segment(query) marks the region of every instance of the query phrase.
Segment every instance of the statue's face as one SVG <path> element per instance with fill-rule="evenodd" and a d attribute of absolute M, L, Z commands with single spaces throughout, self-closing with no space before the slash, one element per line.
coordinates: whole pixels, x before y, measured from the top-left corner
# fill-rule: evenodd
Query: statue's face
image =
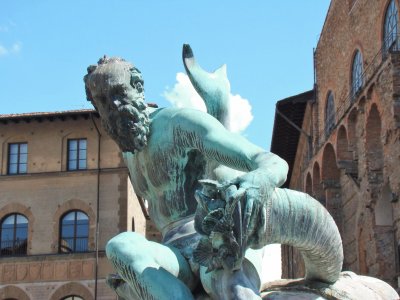
<path fill-rule="evenodd" d="M 140 110 L 145 110 L 144 99 L 144 94 L 143 81 L 141 73 L 136 71 L 132 71 L 130 79 L 128 75 L 108 79 L 109 88 L 101 95 L 93 95 L 96 100 L 96 106 L 101 116 L 107 118 L 110 112 L 118 112 L 123 115 L 130 106 L 136 106 Z"/>
<path fill-rule="evenodd" d="M 148 130 L 148 117 L 144 100 L 144 92 L 142 74 L 130 64 L 124 61 L 112 61 L 106 64 L 100 64 L 94 71 L 89 73 L 85 80 L 89 97 L 96 107 L 101 117 L 103 124 L 109 133 L 120 146 L 123 151 L 131 151 L 140 150 L 146 145 Z"/>

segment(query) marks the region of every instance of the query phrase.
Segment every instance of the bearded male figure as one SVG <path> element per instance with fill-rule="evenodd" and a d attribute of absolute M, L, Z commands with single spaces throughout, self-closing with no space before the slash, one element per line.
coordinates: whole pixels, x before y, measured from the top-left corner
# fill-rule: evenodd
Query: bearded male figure
<path fill-rule="evenodd" d="M 146 106 L 144 102 L 143 82 L 139 71 L 130 64 L 118 58 L 103 58 L 97 67 L 89 67 L 89 73 L 85 78 L 87 95 L 97 109 L 108 132 L 120 146 L 130 170 L 132 184 L 136 193 L 149 201 L 149 212 L 157 227 L 162 232 L 164 245 L 154 243 L 135 233 L 123 233 L 111 240 L 107 247 L 107 253 L 120 275 L 129 285 L 137 299 L 189 299 L 193 297 L 190 289 L 194 288 L 198 280 L 198 267 L 191 259 L 191 251 L 200 237 L 194 229 L 194 216 L 196 209 L 195 191 L 200 188 L 198 180 L 203 179 L 211 165 L 221 164 L 247 173 L 236 182 L 252 182 L 256 178 L 268 183 L 271 192 L 273 188 L 282 184 L 286 180 L 287 164 L 278 157 L 253 145 L 243 138 L 228 131 L 214 118 L 208 114 L 197 110 L 172 108 L 154 109 Z M 258 295 L 258 283 L 246 282 L 244 273 L 241 279 L 245 294 Z M 128 266 L 121 266 L 118 259 L 121 255 L 129 258 L 132 263 Z M 127 285 L 116 286 L 117 292 L 126 293 Z M 214 178 L 223 181 L 227 180 L 215 174 Z"/>
<path fill-rule="evenodd" d="M 120 277 L 109 278 L 108 284 L 124 299 L 193 299 L 193 291 L 200 283 L 212 299 L 260 299 L 260 287 L 261 257 L 259 252 L 250 249 L 259 249 L 270 243 L 284 243 L 302 246 L 306 263 L 307 278 L 333 282 L 338 278 L 343 258 L 340 237 L 332 219 L 320 205 L 305 194 L 277 189 L 286 179 L 288 166 L 281 158 L 254 145 L 242 137 L 226 129 L 226 111 L 223 104 L 230 90 L 224 67 L 209 75 L 196 64 L 190 46 L 184 45 L 184 64 L 193 84 L 206 103 L 209 113 L 187 108 L 152 108 L 145 105 L 143 83 L 140 72 L 131 64 L 119 58 L 102 58 L 96 66 L 90 66 L 84 79 L 87 96 L 99 113 L 105 128 L 121 149 L 130 173 L 135 193 L 149 201 L 149 213 L 163 237 L 162 244 L 151 242 L 140 235 L 132 232 L 122 233 L 110 240 L 106 248 L 107 255 Z M 229 201 L 238 205 L 239 227 L 233 228 L 228 217 L 220 217 L 228 231 L 236 230 L 236 239 L 239 234 L 241 243 L 229 241 L 215 239 L 218 235 L 215 228 L 209 230 L 201 218 L 213 216 L 217 210 L 222 211 L 218 201 L 209 202 L 213 195 L 201 192 L 202 184 L 212 186 Z M 210 253 L 203 253 L 204 249 L 197 245 L 210 245 Z M 214 240 L 208 244 L 208 236 L 199 243 L 209 232 Z M 201 217 L 195 226 L 195 210 Z M 297 216 L 293 206 L 299 207 L 301 216 Z M 198 264 L 201 260 L 207 261 L 210 265 Z M 194 259 L 194 251 L 198 251 L 198 259 Z M 217 252 L 223 259 L 214 256 Z"/>

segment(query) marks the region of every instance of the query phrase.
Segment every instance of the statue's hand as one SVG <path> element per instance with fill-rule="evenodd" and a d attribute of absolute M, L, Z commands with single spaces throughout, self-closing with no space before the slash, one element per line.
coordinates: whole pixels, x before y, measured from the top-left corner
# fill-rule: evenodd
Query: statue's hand
<path fill-rule="evenodd" d="M 237 187 L 238 193 L 242 193 L 243 190 L 245 190 L 247 198 L 251 198 L 255 201 L 264 202 L 271 196 L 273 192 L 276 187 L 273 179 L 272 174 L 262 170 L 256 170 L 244 174 L 224 184 L 226 186 L 234 185 Z"/>
<path fill-rule="evenodd" d="M 254 232 L 266 222 L 265 206 L 267 197 L 269 197 L 275 187 L 268 179 L 266 174 L 258 171 L 254 171 L 243 175 L 231 181 L 221 184 L 215 181 L 207 180 L 202 180 L 203 189 L 196 191 L 195 196 L 199 204 L 196 214 L 195 221 L 196 229 L 205 236 L 197 248 L 194 254 L 195 260 L 202 265 L 207 266 L 209 270 L 222 268 L 227 269 L 239 269 L 246 250 L 252 246 L 258 246 L 258 242 L 252 238 Z"/>
<path fill-rule="evenodd" d="M 224 184 L 225 191 L 231 189 L 230 196 L 232 198 L 242 198 L 241 203 L 242 224 L 243 246 L 246 249 L 250 247 L 259 247 L 259 243 L 254 233 L 266 222 L 266 208 L 267 202 L 271 197 L 276 187 L 273 178 L 271 178 L 271 174 L 264 171 L 256 170 L 242 175 Z M 232 186 L 236 186 L 236 191 L 232 194 Z"/>

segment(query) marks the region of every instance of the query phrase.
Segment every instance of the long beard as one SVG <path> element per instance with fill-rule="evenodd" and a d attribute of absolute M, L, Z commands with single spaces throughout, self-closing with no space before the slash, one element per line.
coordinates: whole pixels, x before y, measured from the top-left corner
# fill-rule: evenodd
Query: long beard
<path fill-rule="evenodd" d="M 149 123 L 147 111 L 139 111 L 134 107 L 126 105 L 118 108 L 119 109 L 110 113 L 109 121 L 106 125 L 106 129 L 111 136 L 117 143 L 123 152 L 130 152 L 141 151 L 147 144 L 147 137 L 149 133 Z"/>

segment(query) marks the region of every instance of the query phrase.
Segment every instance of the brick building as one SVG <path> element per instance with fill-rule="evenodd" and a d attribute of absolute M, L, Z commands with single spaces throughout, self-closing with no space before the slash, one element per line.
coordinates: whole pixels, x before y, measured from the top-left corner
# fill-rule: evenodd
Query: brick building
<path fill-rule="evenodd" d="M 104 250 L 106 242 L 119 232 L 134 230 L 153 238 L 153 228 L 147 220 L 145 204 L 137 198 L 132 189 L 127 169 L 124 164 L 117 145 L 102 129 L 97 113 L 91 110 L 47 113 L 35 113 L 11 115 L 0 115 L 0 299 L 42 299 L 67 300 L 116 299 L 115 295 L 105 284 L 105 276 L 113 271 L 105 256 Z"/>
<path fill-rule="evenodd" d="M 396 0 L 371 1 L 367 0 L 332 0 L 326 18 L 314 55 L 315 79 L 314 90 L 279 101 L 277 105 L 271 151 L 287 159 L 290 165 L 290 174 L 287 186 L 293 189 L 305 191 L 319 200 L 333 216 L 341 233 L 344 247 L 344 262 L 343 269 L 380 278 L 397 287 L 399 274 L 400 216 L 399 202 L 400 186 L 400 73 L 399 11 L 400 2 Z M 296 251 L 288 247 L 283 247 L 283 277 L 303 277 L 302 259 Z"/>

